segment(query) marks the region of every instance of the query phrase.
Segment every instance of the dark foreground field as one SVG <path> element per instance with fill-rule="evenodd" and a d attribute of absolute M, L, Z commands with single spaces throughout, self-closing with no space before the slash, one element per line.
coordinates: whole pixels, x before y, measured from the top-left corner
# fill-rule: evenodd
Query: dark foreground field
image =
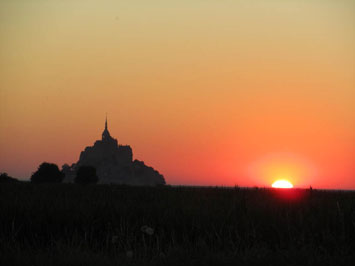
<path fill-rule="evenodd" d="M 355 192 L 341 192 L 298 190 L 286 191 L 263 189 L 184 188 L 162 187 L 153 188 L 114 186 L 82 186 L 65 184 L 57 185 L 34 185 L 25 183 L 0 185 L 0 265 L 104 265 L 274 265 L 355 265 Z"/>

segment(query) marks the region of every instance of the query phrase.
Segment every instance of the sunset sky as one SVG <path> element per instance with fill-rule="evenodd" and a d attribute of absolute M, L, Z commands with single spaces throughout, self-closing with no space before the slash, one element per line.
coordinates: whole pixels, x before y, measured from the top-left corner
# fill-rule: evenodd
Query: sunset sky
<path fill-rule="evenodd" d="M 81 151 L 101 137 L 107 111 L 110 132 L 120 143 L 132 145 L 135 158 L 142 160 L 163 174 L 168 184 L 243 186 L 270 186 L 277 178 L 286 178 L 298 187 L 355 189 L 355 1 L 349 0 L 179 0 L 163 1 L 131 0 L 127 1 L 87 0 L 0 0 L 0 171 L 21 179 L 28 179 L 42 161 L 49 161 L 61 165 L 76 162 Z"/>

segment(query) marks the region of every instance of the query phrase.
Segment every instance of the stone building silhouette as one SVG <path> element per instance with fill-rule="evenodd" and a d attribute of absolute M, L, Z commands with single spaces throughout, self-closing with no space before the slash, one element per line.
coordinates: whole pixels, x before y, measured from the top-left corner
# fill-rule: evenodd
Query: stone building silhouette
<path fill-rule="evenodd" d="M 105 128 L 102 134 L 102 139 L 95 142 L 93 146 L 88 146 L 81 153 L 78 162 L 73 164 L 70 166 L 67 164 L 63 165 L 62 169 L 66 176 L 64 182 L 73 182 L 77 171 L 82 166 L 95 166 L 99 179 L 98 183 L 107 184 L 112 183 L 117 184 L 140 185 L 160 185 L 165 184 L 164 177 L 159 172 L 148 166 L 147 167 L 143 161 L 133 160 L 133 155 L 132 148 L 128 145 L 119 145 L 117 139 L 114 139 L 110 134 L 108 128 L 107 118 L 106 116 Z"/>

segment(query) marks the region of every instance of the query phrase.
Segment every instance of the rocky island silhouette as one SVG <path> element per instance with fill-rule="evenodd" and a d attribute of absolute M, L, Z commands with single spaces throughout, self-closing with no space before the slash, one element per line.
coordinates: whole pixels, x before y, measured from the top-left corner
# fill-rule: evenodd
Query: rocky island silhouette
<path fill-rule="evenodd" d="M 117 140 L 109 134 L 107 118 L 106 116 L 105 128 L 102 134 L 102 139 L 95 142 L 93 146 L 88 146 L 81 153 L 78 161 L 70 166 L 67 164 L 62 165 L 62 170 L 65 175 L 64 182 L 73 183 L 78 170 L 81 166 L 91 166 L 96 168 L 98 179 L 98 183 L 105 184 L 116 184 L 139 185 L 145 185 L 152 186 L 165 184 L 165 179 L 158 171 L 146 165 L 143 161 L 133 160 L 133 155 L 132 148 L 128 145 L 119 145 Z"/>

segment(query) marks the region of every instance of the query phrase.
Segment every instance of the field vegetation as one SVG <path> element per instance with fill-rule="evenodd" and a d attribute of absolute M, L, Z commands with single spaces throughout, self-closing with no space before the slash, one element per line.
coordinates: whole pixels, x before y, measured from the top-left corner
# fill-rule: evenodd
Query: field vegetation
<path fill-rule="evenodd" d="M 144 265 L 355 265 L 355 192 L 307 190 L 285 190 L 265 189 L 177 187 L 164 186 L 160 187 L 135 187 L 111 185 L 38 184 L 20 182 L 0 185 L 0 265 Z"/>

